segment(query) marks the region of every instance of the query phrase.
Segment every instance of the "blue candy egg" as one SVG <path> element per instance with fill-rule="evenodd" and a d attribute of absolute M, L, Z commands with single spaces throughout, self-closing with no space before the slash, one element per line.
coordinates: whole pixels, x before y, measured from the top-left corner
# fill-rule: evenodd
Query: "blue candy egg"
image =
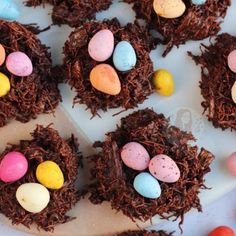
<path fill-rule="evenodd" d="M 135 67 L 137 60 L 136 54 L 134 49 L 130 43 L 126 41 L 122 41 L 118 43 L 114 51 L 113 56 L 113 62 L 116 69 L 123 72 L 128 71 Z"/>
<path fill-rule="evenodd" d="M 206 0 L 192 0 L 192 3 L 196 5 L 201 5 L 206 3 L 208 1 Z"/>
<path fill-rule="evenodd" d="M 141 195 L 146 198 L 154 199 L 158 198 L 161 194 L 161 189 L 158 181 L 150 174 L 146 172 L 144 172 L 139 174 L 135 177 L 133 185 L 134 185 L 134 189 Z"/>
<path fill-rule="evenodd" d="M 18 18 L 20 14 L 20 13 L 17 7 L 13 1 L 11 0 L 0 0 L 0 19 L 2 18 L 8 20 L 14 20 Z"/>

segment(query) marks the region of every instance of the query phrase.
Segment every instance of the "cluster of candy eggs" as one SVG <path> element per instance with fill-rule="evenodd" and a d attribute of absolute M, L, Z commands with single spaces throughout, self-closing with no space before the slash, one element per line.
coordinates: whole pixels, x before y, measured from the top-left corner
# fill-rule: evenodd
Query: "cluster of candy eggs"
<path fill-rule="evenodd" d="M 90 74 L 90 81 L 93 87 L 97 90 L 106 94 L 115 96 L 121 92 L 121 83 L 118 75 L 115 69 L 111 65 L 104 63 L 107 60 L 113 55 L 113 62 L 114 66 L 118 71 L 122 72 L 126 72 L 134 68 L 137 61 L 137 57 L 134 49 L 132 45 L 127 41 L 122 41 L 118 43 L 115 48 L 115 42 L 113 33 L 109 29 L 104 29 L 97 32 L 91 39 L 88 45 L 88 51 L 91 58 L 98 62 L 100 62 L 103 64 L 99 64 L 93 68 Z"/>
<path fill-rule="evenodd" d="M 24 53 L 19 51 L 13 52 L 6 56 L 6 52 L 4 47 L 0 43 L 0 66 L 3 66 L 4 62 L 8 71 L 13 75 L 23 77 L 31 75 L 33 71 L 33 66 L 31 61 L 29 57 Z M 9 78 L 4 74 L 0 72 L 0 97 L 7 95 L 10 90 L 11 87 Z"/>
<path fill-rule="evenodd" d="M 121 152 L 121 158 L 124 164 L 128 167 L 134 170 L 142 172 L 135 177 L 133 184 L 135 190 L 142 196 L 146 198 L 155 199 L 161 196 L 161 188 L 158 180 L 162 182 L 169 183 L 174 183 L 178 181 L 180 177 L 180 171 L 176 163 L 168 156 L 163 154 L 157 155 L 152 158 L 150 156 L 146 149 L 140 143 L 134 142 L 130 142 L 122 147 Z M 143 172 L 148 169 L 149 171 Z"/>
<path fill-rule="evenodd" d="M 234 50 L 230 52 L 228 56 L 228 65 L 231 71 L 235 73 L 236 73 L 236 50 Z M 231 90 L 232 100 L 233 98 L 234 103 L 236 103 L 236 82 L 235 82 Z"/>
<path fill-rule="evenodd" d="M 55 162 L 51 161 L 44 161 L 37 166 L 36 173 L 36 177 L 39 183 L 26 183 L 22 184 L 17 188 L 16 193 L 16 198 L 21 207 L 27 211 L 31 213 L 38 213 L 47 207 L 50 200 L 50 194 L 48 188 L 54 190 L 59 189 L 63 186 L 64 182 L 64 177 L 62 172 L 59 166 Z M 1 161 L 0 166 L 0 180 L 7 184 L 10 184 L 19 180 L 24 177 L 28 170 L 28 162 L 25 156 L 21 152 L 13 151 L 6 154 Z"/>
<path fill-rule="evenodd" d="M 158 16 L 160 16 L 164 18 L 172 19 L 177 18 L 183 15 L 186 10 L 186 6 L 184 2 L 181 0 L 154 0 L 153 3 L 153 7 Z M 192 4 L 196 5 L 200 5 L 205 4 L 207 0 L 191 0 Z"/>

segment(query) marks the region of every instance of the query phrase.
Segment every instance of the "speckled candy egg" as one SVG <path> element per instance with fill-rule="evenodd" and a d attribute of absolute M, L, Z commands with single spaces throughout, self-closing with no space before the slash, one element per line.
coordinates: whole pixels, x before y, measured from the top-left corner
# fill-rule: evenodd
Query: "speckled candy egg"
<path fill-rule="evenodd" d="M 114 48 L 114 37 L 113 33 L 109 30 L 108 29 L 105 29 L 98 31 L 92 38 L 89 43 L 88 48 L 88 50 L 90 57 L 99 62 L 102 62 L 110 58 L 113 52 Z"/>
<path fill-rule="evenodd" d="M 18 51 L 19 52 L 14 52 L 8 55 L 6 61 L 6 66 L 9 71 L 10 72 L 14 75 L 18 76 L 22 76 L 22 77 L 31 75 L 33 71 L 33 67 L 32 63 L 30 59 L 25 53 Z"/>
<path fill-rule="evenodd" d="M 0 72 L 0 97 L 2 97 L 6 95 L 7 95 L 10 90 L 11 87 L 9 78 L 7 76 Z"/>
<path fill-rule="evenodd" d="M 3 63 L 5 62 L 6 53 L 4 48 L 0 43 L 0 66 L 4 64 Z"/>
<path fill-rule="evenodd" d="M 15 3 L 13 2 L 15 1 L 7 0 L 1 0 L 0 3 L 0 18 L 6 19 L 9 20 L 14 20 L 18 18 L 20 14 L 20 13 Z"/>
<path fill-rule="evenodd" d="M 227 162 L 227 167 L 231 174 L 233 174 L 236 178 L 236 152 L 233 153 L 228 157 Z"/>
<path fill-rule="evenodd" d="M 16 192 L 16 198 L 19 204 L 27 211 L 33 213 L 38 213 L 42 211 L 42 210 L 46 208 L 50 200 L 50 196 L 49 192 L 46 187 L 40 184 L 36 183 L 26 183 L 19 186 Z"/>
<path fill-rule="evenodd" d="M 235 74 L 236 72 L 236 50 L 233 50 L 228 56 L 228 65 L 232 72 L 233 71 Z"/>
<path fill-rule="evenodd" d="M 231 89 L 231 94 L 233 102 L 236 103 L 236 83 L 235 81 Z"/>
<path fill-rule="evenodd" d="M 180 171 L 177 165 L 176 164 L 169 156 L 161 154 L 162 155 L 158 155 L 152 158 L 149 164 L 149 170 L 152 175 L 159 180 L 163 182 L 169 183 L 173 183 L 178 181 L 180 177 Z"/>
<path fill-rule="evenodd" d="M 0 178 L 3 182 L 8 183 L 16 181 L 22 178 L 26 173 L 28 169 L 28 164 L 27 160 L 23 154 L 22 153 L 13 151 L 14 152 L 10 152 L 4 156 L 0 164 Z"/>
<path fill-rule="evenodd" d="M 202 5 L 206 3 L 208 1 L 206 0 L 191 0 L 192 2 L 192 4 L 197 5 Z"/>
<path fill-rule="evenodd" d="M 125 165 L 132 169 L 141 171 L 146 169 L 148 166 L 150 161 L 150 157 L 146 149 L 140 144 L 136 142 L 130 142 L 123 146 L 123 147 L 121 151 L 121 158 Z"/>
<path fill-rule="evenodd" d="M 186 8 L 186 7 L 183 1 L 181 0 L 154 0 L 153 4 L 154 10 L 157 14 L 158 15 L 164 18 L 168 18 L 172 19 L 173 18 L 177 18 L 181 16 L 185 12 Z"/>
<path fill-rule="evenodd" d="M 152 176 L 148 173 L 144 172 L 139 174 L 135 177 L 133 185 L 135 190 L 142 196 L 146 198 L 154 199 L 158 198 L 161 194 L 161 189 L 158 181 Z"/>
<path fill-rule="evenodd" d="M 235 236 L 235 234 L 233 230 L 229 227 L 225 226 L 220 226 L 216 228 L 207 235 L 210 236 Z"/>
<path fill-rule="evenodd" d="M 137 60 L 136 54 L 134 49 L 132 45 L 127 41 L 120 41 L 115 48 L 113 56 L 113 62 L 116 69 L 123 72 L 128 71 L 135 67 Z"/>

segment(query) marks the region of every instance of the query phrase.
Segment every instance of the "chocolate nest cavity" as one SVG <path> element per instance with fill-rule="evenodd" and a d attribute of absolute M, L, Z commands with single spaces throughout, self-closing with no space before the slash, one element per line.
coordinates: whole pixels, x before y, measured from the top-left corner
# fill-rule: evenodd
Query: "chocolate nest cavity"
<path fill-rule="evenodd" d="M 184 14 L 180 17 L 173 19 L 168 19 L 158 16 L 155 12 L 153 8 L 153 0 L 122 0 L 129 3 L 134 3 L 134 9 L 136 12 L 138 17 L 146 20 L 149 29 L 153 29 L 158 31 L 163 37 L 163 43 L 166 44 L 166 48 L 162 56 L 166 56 L 173 46 L 178 46 L 190 40 L 201 40 L 210 36 L 216 35 L 220 30 L 221 19 L 225 17 L 228 8 L 231 4 L 231 0 L 207 0 L 206 4 L 198 5 L 191 4 L 191 0 L 183 0 L 186 6 L 186 10 Z"/>
<path fill-rule="evenodd" d="M 137 220 L 146 221 L 157 215 L 164 219 L 168 219 L 173 216 L 176 219 L 181 218 L 180 224 L 183 224 L 184 214 L 192 208 L 195 208 L 201 211 L 201 205 L 198 195 L 201 189 L 206 189 L 204 182 L 204 175 L 210 171 L 210 164 L 214 158 L 213 154 L 203 148 L 200 151 L 197 146 L 192 146 L 187 142 L 194 141 L 193 135 L 182 131 L 178 128 L 170 125 L 168 120 L 161 114 L 157 114 L 153 111 L 149 109 L 145 109 L 136 112 L 126 117 L 121 119 L 121 124 L 116 131 L 108 133 L 104 142 L 95 142 L 94 148 L 101 148 L 100 153 L 89 158 L 94 165 L 91 172 L 93 177 L 96 181 L 91 187 L 91 193 L 90 200 L 95 204 L 99 204 L 105 201 L 109 201 L 113 209 L 120 211 L 120 210 L 134 221 Z M 178 182 L 171 184 L 160 182 L 162 193 L 158 199 L 148 199 L 143 197 L 136 192 L 133 186 L 133 182 L 135 177 L 139 172 L 126 167 L 121 160 L 120 153 L 121 148 L 127 143 L 132 141 L 137 142 L 143 145 L 152 157 L 159 154 L 165 154 L 171 157 L 176 163 L 180 170 L 181 176 Z"/>
<path fill-rule="evenodd" d="M 174 235 L 172 233 L 168 233 L 164 231 L 160 230 L 162 231 L 150 231 L 150 232 L 145 230 L 142 230 L 138 231 L 129 231 L 118 234 L 117 236 L 170 236 Z"/>
<path fill-rule="evenodd" d="M 43 4 L 49 3 L 54 6 L 53 7 L 52 16 L 53 23 L 59 25 L 63 24 L 67 24 L 72 27 L 77 27 L 88 20 L 95 19 L 95 16 L 97 12 L 108 9 L 112 2 L 112 0 L 78 0 L 27 0 L 26 3 L 27 6 L 35 6 L 33 7 Z"/>
<path fill-rule="evenodd" d="M 21 140 L 18 145 L 9 145 L 0 157 L 2 159 L 7 152 L 14 151 L 18 151 L 25 155 L 28 161 L 29 168 L 25 176 L 18 181 L 10 184 L 5 184 L 0 181 L 0 212 L 11 220 L 13 224 L 22 224 L 29 228 L 32 224 L 36 224 L 37 227 L 46 231 L 52 231 L 57 224 L 65 223 L 73 219 L 73 218 L 65 214 L 74 206 L 79 199 L 79 195 L 75 187 L 75 182 L 79 165 L 81 166 L 82 157 L 78 151 L 78 144 L 76 138 L 72 135 L 70 139 L 64 140 L 60 137 L 57 131 L 50 127 L 37 126 L 36 130 L 32 134 L 33 140 Z M 32 182 L 37 182 L 35 174 L 38 164 L 47 160 L 51 160 L 57 163 L 60 167 L 64 175 L 65 182 L 62 188 L 58 190 L 50 190 L 50 201 L 47 207 L 41 212 L 36 214 L 30 213 L 24 210 L 17 201 L 15 196 L 17 188 L 22 184 Z"/>
<path fill-rule="evenodd" d="M 213 123 L 214 127 L 218 128 L 219 127 L 223 129 L 223 130 L 229 128 L 236 130 L 236 105 L 233 100 L 231 94 L 231 89 L 235 81 L 236 75 L 229 68 L 227 63 L 227 59 L 230 52 L 236 49 L 236 37 L 230 35 L 226 33 L 220 35 L 215 38 L 215 42 L 208 46 L 202 45 L 201 48 L 202 53 L 200 56 L 196 56 L 189 52 L 189 54 L 197 64 L 201 66 L 201 79 L 200 83 L 201 93 L 204 99 L 202 106 L 207 114 L 208 120 Z"/>
<path fill-rule="evenodd" d="M 64 52 L 65 56 L 64 63 L 67 73 L 67 78 L 70 85 L 75 89 L 77 94 L 74 99 L 74 103 L 80 103 L 85 104 L 90 109 L 93 116 L 97 115 L 98 110 L 106 111 L 109 108 L 115 108 L 122 107 L 125 109 L 133 108 L 144 101 L 153 91 L 152 85 L 150 79 L 153 73 L 153 65 L 151 60 L 149 54 L 154 45 L 148 32 L 141 27 L 137 22 L 121 27 L 117 19 L 100 22 L 92 22 L 86 23 L 81 27 L 72 32 L 64 48 Z M 136 67 L 127 72 L 117 72 L 121 82 L 121 90 L 120 94 L 115 96 L 107 95 L 93 88 L 89 79 L 90 72 L 96 65 L 101 64 L 90 58 L 88 51 L 88 44 L 91 38 L 101 29 L 110 29 L 114 34 L 115 40 L 115 44 L 123 40 L 129 41 L 136 51 L 137 61 Z M 104 62 L 113 66 L 111 57 L 109 60 Z"/>
<path fill-rule="evenodd" d="M 52 76 L 52 66 L 50 54 L 47 50 L 46 46 L 42 44 L 36 36 L 24 26 L 15 22 L 8 22 L 0 20 L 0 44 L 2 44 L 6 51 L 7 56 L 10 52 L 18 51 L 22 51 L 32 60 L 33 68 L 33 72 L 30 76 L 24 77 L 15 76 L 8 72 L 4 64 L 0 68 L 0 72 L 4 73 L 10 79 L 11 89 L 9 93 L 3 97 L 0 98 L 0 127 L 4 126 L 8 122 L 13 119 L 23 122 L 28 122 L 31 118 L 36 119 L 38 114 L 53 112 L 59 103 L 61 99 L 59 91 L 57 87 L 58 82 L 56 78 Z M 32 25 L 28 27 L 32 30 Z"/>

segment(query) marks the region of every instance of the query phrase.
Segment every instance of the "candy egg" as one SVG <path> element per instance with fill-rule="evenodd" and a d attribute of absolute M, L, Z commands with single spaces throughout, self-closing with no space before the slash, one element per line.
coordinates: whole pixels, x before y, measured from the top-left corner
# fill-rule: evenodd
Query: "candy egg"
<path fill-rule="evenodd" d="M 150 159 L 150 157 L 146 149 L 140 144 L 136 142 L 130 142 L 123 146 L 123 147 L 121 151 L 121 158 L 125 165 L 132 169 L 141 171 L 146 169 L 148 167 Z"/>
<path fill-rule="evenodd" d="M 24 155 L 23 154 L 19 152 L 13 151 L 14 152 L 10 152 L 4 156 L 0 164 L 0 178 L 3 182 L 8 183 L 16 181 L 22 178 L 26 173 L 28 169 L 28 162 Z"/>
<path fill-rule="evenodd" d="M 20 13 L 15 3 L 10 0 L 1 0 L 0 9 L 0 18 L 1 18 L 9 20 L 14 20 L 18 18 L 20 14 Z"/>
<path fill-rule="evenodd" d="M 26 183 L 19 186 L 16 192 L 16 198 L 19 204 L 27 211 L 33 213 L 38 213 L 40 212 L 47 207 L 48 204 L 50 199 L 50 195 L 48 190 L 43 185 L 36 183 Z"/>
<path fill-rule="evenodd" d="M 207 0 L 191 0 L 192 2 L 192 4 L 196 5 L 200 5 L 205 4 Z"/>
<path fill-rule="evenodd" d="M 121 84 L 118 75 L 114 69 L 114 68 L 107 64 L 100 64 L 93 68 L 93 69 L 90 74 L 90 81 L 93 87 L 99 91 L 110 95 L 117 95 L 120 93 L 121 89 Z"/>
<path fill-rule="evenodd" d="M 234 102 L 235 104 L 236 102 L 236 82 L 234 82 L 234 83 L 231 90 L 231 95 Z"/>
<path fill-rule="evenodd" d="M 4 63 L 6 55 L 6 53 L 4 48 L 0 43 L 0 66 Z"/>
<path fill-rule="evenodd" d="M 235 235 L 234 231 L 230 228 L 226 226 L 221 226 L 219 227 L 218 227 L 208 234 L 208 236 L 235 236 Z"/>
<path fill-rule="evenodd" d="M 9 78 L 7 76 L 0 72 L 0 97 L 2 97 L 6 95 L 10 90 L 10 86 L 11 88 Z"/>
<path fill-rule="evenodd" d="M 227 167 L 231 174 L 233 174 L 236 178 L 236 152 L 233 153 L 228 157 L 227 162 Z"/>
<path fill-rule="evenodd" d="M 158 93 L 163 96 L 171 96 L 174 92 L 174 80 L 172 75 L 169 71 L 162 69 L 159 70 L 154 73 L 153 82 L 153 84 Z"/>
<path fill-rule="evenodd" d="M 236 50 L 233 50 L 228 56 L 228 65 L 232 72 L 233 71 L 235 74 L 236 72 Z"/>
<path fill-rule="evenodd" d="M 50 189 L 59 189 L 63 186 L 64 182 L 64 177 L 62 172 L 60 168 L 55 162 L 51 161 L 45 161 L 38 165 L 38 166 L 36 170 L 36 175 L 37 179 L 41 184 Z"/>
<path fill-rule="evenodd" d="M 114 51 L 113 58 L 113 62 L 116 69 L 123 72 L 128 71 L 135 67 L 137 60 L 136 54 L 134 49 L 130 43 L 126 41 L 122 41 L 118 43 Z"/>
<path fill-rule="evenodd" d="M 163 182 L 169 183 L 173 183 L 178 181 L 180 177 L 180 171 L 178 167 L 174 161 L 169 157 L 161 154 L 162 155 L 158 155 L 152 158 L 149 164 L 149 170 L 152 175 L 159 180 Z"/>
<path fill-rule="evenodd" d="M 113 33 L 109 30 L 108 29 L 104 29 L 99 31 L 94 35 L 90 41 L 88 46 L 88 50 L 90 57 L 99 62 L 102 62 L 110 58 L 113 52 L 114 48 L 114 37 Z"/>
<path fill-rule="evenodd" d="M 183 1 L 181 0 L 154 0 L 153 5 L 154 9 L 157 14 L 158 15 L 165 18 L 177 18 L 181 16 L 185 12 L 186 8 L 186 7 Z"/>
<path fill-rule="evenodd" d="M 148 173 L 144 172 L 139 174 L 135 177 L 133 185 L 134 185 L 134 189 L 142 196 L 146 198 L 154 199 L 158 198 L 161 194 L 161 189 L 158 181 L 152 176 Z"/>
<path fill-rule="evenodd" d="M 14 52 L 8 55 L 6 61 L 6 66 L 9 71 L 10 72 L 15 75 L 18 76 L 29 76 L 31 73 L 32 75 L 33 67 L 32 63 L 30 59 L 25 53 L 21 52 L 17 51 L 19 52 Z"/>

